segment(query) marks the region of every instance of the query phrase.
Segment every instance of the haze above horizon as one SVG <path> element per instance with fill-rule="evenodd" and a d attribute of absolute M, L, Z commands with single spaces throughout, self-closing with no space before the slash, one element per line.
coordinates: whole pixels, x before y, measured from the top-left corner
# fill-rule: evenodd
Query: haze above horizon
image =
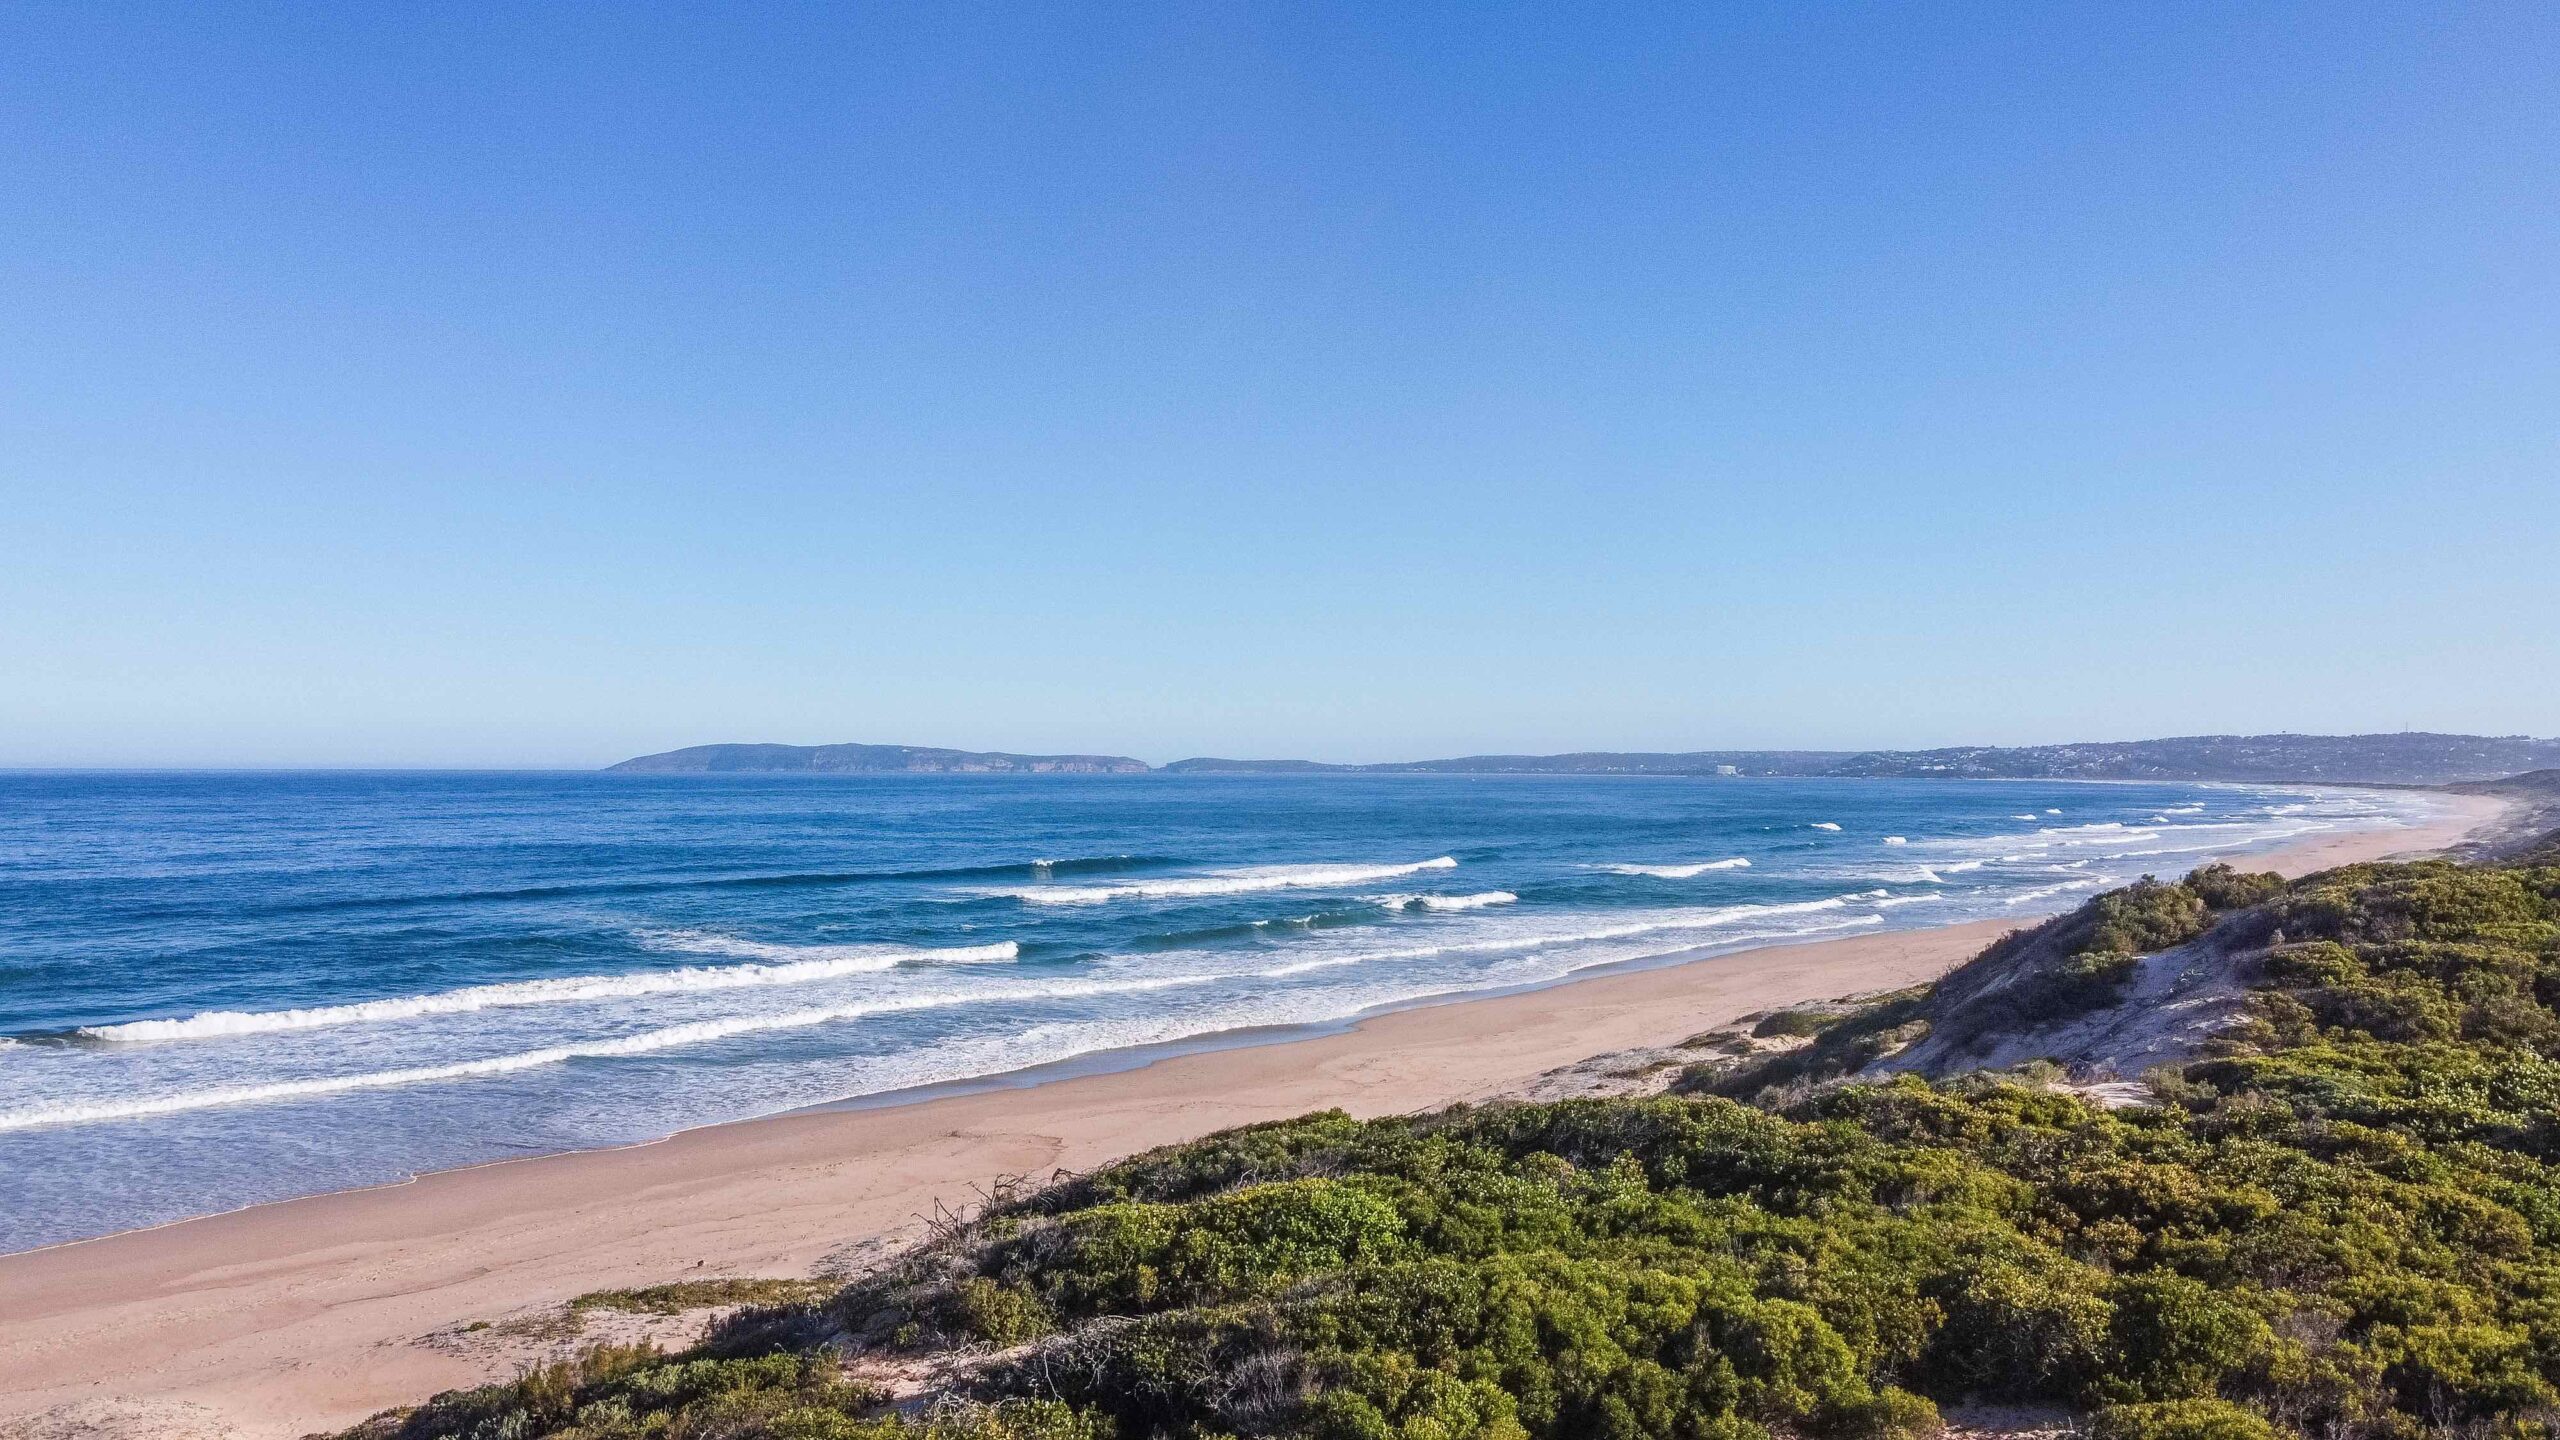
<path fill-rule="evenodd" d="M 2560 734 L 2560 89 L 2560 11 L 2539 7 L 1624 7 L 1596 17 L 1529 7 L 758 7 L 754 12 L 223 6 L 13 6 L 0 22 L 0 765 L 592 765 L 698 742 L 877 738 L 996 751 L 1379 758 L 1582 750 L 1899 749 L 2264 731 Z"/>

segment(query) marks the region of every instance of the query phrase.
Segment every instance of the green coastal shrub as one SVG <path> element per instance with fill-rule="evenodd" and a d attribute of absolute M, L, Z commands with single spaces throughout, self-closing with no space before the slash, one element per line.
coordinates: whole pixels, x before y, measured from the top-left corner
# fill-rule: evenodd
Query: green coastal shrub
<path fill-rule="evenodd" d="M 2210 1398 L 2264 1353 L 2273 1337 L 2269 1325 L 2249 1308 L 2191 1276 L 2158 1269 L 2121 1277 L 2108 1287 L 2111 1314 L 2108 1356 L 2092 1391 L 2124 1402 Z"/>
<path fill-rule="evenodd" d="M 2277 1440 L 2278 1433 L 2265 1417 L 2237 1405 L 2208 1397 L 2109 1406 L 2093 1414 L 2089 1427 L 2090 1440 Z"/>
<path fill-rule="evenodd" d="M 1027 1342 L 1054 1329 L 1054 1318 L 1038 1298 L 1022 1288 L 1000 1284 L 986 1277 L 971 1275 L 953 1285 L 948 1293 L 948 1303 L 942 1316 L 943 1328 L 1001 1347 L 1007 1347 Z"/>

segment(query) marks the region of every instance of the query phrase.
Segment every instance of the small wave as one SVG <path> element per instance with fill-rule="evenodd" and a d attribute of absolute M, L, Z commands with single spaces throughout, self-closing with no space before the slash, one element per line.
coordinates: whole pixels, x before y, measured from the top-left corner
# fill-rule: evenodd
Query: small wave
<path fill-rule="evenodd" d="M 2111 822 L 2061 826 L 2043 826 L 2031 832 L 1986 834 L 1955 840 L 1929 842 L 1932 848 L 1983 849 L 1993 847 L 2020 847 L 2031 855 L 2057 847 L 2090 847 L 2161 834 L 2165 830 L 2181 833 L 2206 829 L 2251 828 L 2226 824 L 2202 824 L 2159 827 Z M 2004 862 L 2023 857 L 2010 853 L 1997 856 Z"/>
<path fill-rule="evenodd" d="M 1670 879 L 1687 879 L 1712 871 L 1749 868 L 1752 862 L 1743 856 L 1711 861 L 1676 865 L 1610 864 L 1596 867 L 1609 873 Z"/>
<path fill-rule="evenodd" d="M 1392 894 L 1369 897 L 1374 903 L 1391 910 L 1418 908 L 1431 911 L 1462 911 L 1515 903 L 1519 897 L 1511 891 L 1491 891 L 1464 895 L 1412 894 Z"/>
<path fill-rule="evenodd" d="M 1966 873 L 1984 868 L 1988 861 L 1977 858 L 1946 864 L 1936 867 L 1944 873 Z"/>
<path fill-rule="evenodd" d="M 666 931 L 643 935 L 644 942 L 658 948 L 771 962 L 771 973 L 798 966 L 842 966 L 841 974 L 885 970 L 904 965 L 990 963 L 1018 959 L 1019 943 L 1007 941 L 967 947 L 913 948 L 872 944 L 797 944 L 755 941 L 700 931 Z M 743 966 L 730 969 L 751 973 L 759 967 Z M 730 988 L 734 987 L 685 985 L 676 988 Z M 693 971 L 721 975 L 731 970 Z M 769 980 L 746 980 L 741 983 L 774 983 Z"/>
<path fill-rule="evenodd" d="M 1916 884 L 1947 884 L 1937 867 L 1926 864 L 1903 863 L 1899 864 L 1867 864 L 1816 868 L 1805 873 L 1810 877 L 1855 881 L 1882 882 L 1893 885 Z"/>
<path fill-rule="evenodd" d="M 1840 831 L 1842 827 L 1838 824 L 1833 822 L 1812 822 L 1809 827 L 1814 829 L 1835 832 Z"/>
<path fill-rule="evenodd" d="M 1101 874 L 1179 863 L 1167 856 L 1115 855 L 957 866 L 868 871 L 821 871 L 619 880 L 376 896 L 360 896 L 254 906 L 248 913 L 279 914 L 384 911 L 460 904 L 590 898 L 703 890 L 821 888 L 880 883 L 1048 878 L 1060 874 Z M 143 911 L 150 916 L 197 914 L 194 906 L 176 906 Z"/>
<path fill-rule="evenodd" d="M 1884 837 L 1882 844 L 1889 846 L 1903 846 L 1909 843 L 1907 837 L 1896 835 Z"/>
<path fill-rule="evenodd" d="M 1149 954 L 1212 947 L 1238 939 L 1267 938 L 1279 932 L 1310 932 L 1375 924 L 1378 918 L 1374 897 L 1353 908 L 1342 908 L 1145 934 L 1130 938 L 1121 947 L 1130 954 Z"/>
<path fill-rule="evenodd" d="M 1425 871 L 1457 868 L 1456 859 L 1443 856 L 1419 862 L 1383 865 L 1305 865 L 1244 868 L 1188 877 L 1177 877 L 1099 886 L 1028 886 L 991 892 L 1041 904 L 1090 904 L 1130 898 L 1188 898 L 1250 893 L 1291 888 L 1328 888 L 1399 877 Z"/>
<path fill-rule="evenodd" d="M 1884 899 L 1891 891 L 1876 889 L 1805 902 L 1737 905 L 1666 914 L 1585 930 L 1515 933 L 1389 950 L 1374 950 L 1296 961 L 1256 973 L 1266 978 L 1279 978 L 1356 964 L 1427 959 L 1448 955 L 1493 954 L 1693 930 L 1714 930 L 1752 921 L 1834 911 Z M 1767 938 L 1786 938 L 1794 932 L 1777 932 Z"/>
<path fill-rule="evenodd" d="M 1217 975 L 1184 975 L 1122 982 L 1064 981 L 992 991 L 947 993 L 764 1015 L 693 1022 L 611 1039 L 575 1043 L 445 1064 L 224 1087 L 139 1098 L 71 1103 L 0 1113 L 0 1132 L 59 1125 L 145 1117 L 237 1105 L 508 1074 L 584 1059 L 627 1057 L 758 1033 L 803 1028 L 875 1016 L 992 1001 L 1043 999 L 1165 989 L 1231 978 Z"/>
<path fill-rule="evenodd" d="M 982 963 L 1015 959 L 1019 946 L 1009 941 L 985 946 L 935 950 L 872 946 L 797 947 L 680 932 L 651 939 L 671 948 L 782 961 L 497 983 L 404 997 L 275 1011 L 209 1011 L 183 1018 L 83 1027 L 74 1033 L 82 1039 L 110 1043 L 143 1043 L 252 1035 L 473 1012 L 484 1009 L 580 1002 L 670 993 L 798 984 L 890 969 L 903 964 Z"/>
<path fill-rule="evenodd" d="M 2015 820 L 2027 822 L 2033 822 L 2039 819 L 2038 815 L 2030 812 L 2014 814 L 2010 818 Z"/>

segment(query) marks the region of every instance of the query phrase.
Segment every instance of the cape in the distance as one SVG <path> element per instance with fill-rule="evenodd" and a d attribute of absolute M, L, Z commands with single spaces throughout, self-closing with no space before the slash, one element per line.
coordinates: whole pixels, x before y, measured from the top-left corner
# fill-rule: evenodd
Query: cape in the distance
<path fill-rule="evenodd" d="M 2560 739 L 2404 732 L 2347 736 L 2285 734 L 2192 736 L 2151 740 L 2014 747 L 1977 746 L 1915 751 L 1791 751 L 1585 752 L 1542 756 L 1492 755 L 1374 764 L 1336 764 L 1299 760 L 1184 759 L 1158 768 L 1132 757 L 1082 754 L 1037 755 L 892 745 L 711 744 L 637 757 L 606 768 L 621 772 L 996 773 L 1388 774 L 1397 773 L 2059 779 L 2434 784 L 2487 779 L 2560 765 Z"/>

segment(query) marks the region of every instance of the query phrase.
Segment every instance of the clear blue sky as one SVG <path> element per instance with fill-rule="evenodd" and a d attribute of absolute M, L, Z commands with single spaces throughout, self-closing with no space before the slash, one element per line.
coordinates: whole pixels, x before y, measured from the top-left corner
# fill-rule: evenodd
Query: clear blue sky
<path fill-rule="evenodd" d="M 0 764 L 582 764 L 713 739 L 1370 758 L 1485 750 L 2017 742 L 2277 728 L 2560 731 L 2560 8 L 2539 4 L 744 6 L 22 4 L 0 26 Z"/>

